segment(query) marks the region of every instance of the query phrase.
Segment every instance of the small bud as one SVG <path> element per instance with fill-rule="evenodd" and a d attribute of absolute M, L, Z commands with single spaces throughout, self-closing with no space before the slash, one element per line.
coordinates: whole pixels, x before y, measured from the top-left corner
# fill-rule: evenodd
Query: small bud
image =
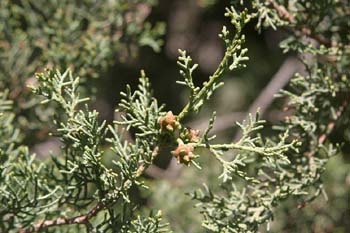
<path fill-rule="evenodd" d="M 190 141 L 193 142 L 198 142 L 200 138 L 199 135 L 200 130 L 199 132 L 199 130 L 191 129 L 189 129 Z"/>
<path fill-rule="evenodd" d="M 178 139 L 178 146 L 175 150 L 171 151 L 172 155 L 177 159 L 178 163 L 182 163 L 188 165 L 194 157 L 193 150 L 194 150 L 193 146 L 186 144 L 185 145 L 181 139 Z"/>
<path fill-rule="evenodd" d="M 200 138 L 199 135 L 200 131 L 199 130 L 191 129 L 192 128 L 187 127 L 184 132 L 181 133 L 180 137 L 185 141 L 191 142 L 196 143 L 194 142 L 199 142 Z"/>
<path fill-rule="evenodd" d="M 161 130 L 173 131 L 177 129 L 179 127 L 179 123 L 176 120 L 176 118 L 170 110 L 165 116 L 159 118 L 159 122 Z"/>

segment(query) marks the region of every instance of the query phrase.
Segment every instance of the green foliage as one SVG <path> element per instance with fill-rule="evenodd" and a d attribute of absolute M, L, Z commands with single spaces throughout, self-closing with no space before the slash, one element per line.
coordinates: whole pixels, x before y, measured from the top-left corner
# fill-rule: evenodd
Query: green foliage
<path fill-rule="evenodd" d="M 198 113 L 203 104 L 211 97 L 214 91 L 223 85 L 222 79 L 224 74 L 235 69 L 246 66 L 241 62 L 248 60 L 248 56 L 245 56 L 247 52 L 247 48 L 242 48 L 245 38 L 242 34 L 242 29 L 249 21 L 251 17 L 244 11 L 238 14 L 233 7 L 232 9 L 227 8 L 225 16 L 230 18 L 235 28 L 235 35 L 231 39 L 229 33 L 229 32 L 225 26 L 223 27 L 222 32 L 219 36 L 223 40 L 226 47 L 226 52 L 216 71 L 209 77 L 208 81 L 204 83 L 202 88 L 194 87 L 192 74 L 198 64 L 192 65 L 191 64 L 192 59 L 186 55 L 186 52 L 180 50 L 180 55 L 178 63 L 181 69 L 180 74 L 184 77 L 184 81 L 176 82 L 186 86 L 191 89 L 191 94 L 189 102 L 178 116 L 179 121 L 191 112 Z"/>
<path fill-rule="evenodd" d="M 155 2 L 154 0 L 144 1 L 133 0 L 93 1 L 89 0 L 79 1 L 64 0 L 60 1 L 52 0 L 47 1 L 27 0 L 19 1 L 3 0 L 0 4 L 0 88 L 10 90 L 9 96 L 14 102 L 14 111 L 19 112 L 16 117 L 22 119 L 19 121 L 21 129 L 26 130 L 26 134 L 32 134 L 38 131 L 45 131 L 43 124 L 48 122 L 47 115 L 52 113 L 53 109 L 41 108 L 37 100 L 31 94 L 27 86 L 37 84 L 33 73 L 42 71 L 45 67 L 65 69 L 69 68 L 82 78 L 82 82 L 87 86 L 91 83 L 91 78 L 97 78 L 105 73 L 107 69 L 117 62 L 125 62 L 136 55 L 139 47 L 148 46 L 159 52 L 162 42 L 159 37 L 164 33 L 164 25 L 160 23 L 153 26 L 145 20 Z M 95 91 L 90 86 L 81 90 L 90 94 Z"/>
<path fill-rule="evenodd" d="M 133 193 L 152 189 L 152 182 L 146 183 L 142 176 L 156 159 L 165 154 L 172 154 L 178 165 L 187 165 L 186 170 L 196 168 L 193 174 L 199 173 L 201 168 L 209 167 L 210 158 L 216 160 L 221 167 L 221 174 L 203 187 L 189 193 L 189 197 L 194 201 L 202 216 L 202 226 L 206 232 L 259 232 L 265 227 L 275 229 L 285 229 L 274 222 L 276 218 L 284 215 L 283 204 L 292 205 L 301 209 L 326 192 L 322 176 L 331 157 L 343 154 L 342 143 L 348 143 L 349 119 L 349 39 L 344 30 L 349 26 L 346 13 L 350 10 L 348 3 L 337 1 L 255 1 L 238 4 L 226 9 L 225 16 L 230 18 L 233 34 L 224 26 L 219 37 L 224 41 L 225 53 L 216 70 L 201 87 L 195 85 L 194 71 L 198 66 L 184 50 L 179 50 L 178 64 L 182 78 L 178 83 L 190 90 L 188 102 L 178 114 L 167 111 L 153 96 L 149 80 L 142 70 L 138 88 L 133 91 L 129 85 L 121 94 L 122 98 L 117 111 L 122 117 L 110 125 L 98 119 L 98 113 L 85 104 L 88 100 L 79 86 L 79 78 L 73 76 L 69 69 L 62 74 L 57 70 L 50 70 L 37 74 L 37 82 L 33 87 L 33 92 L 42 97 L 35 100 L 56 111 L 49 116 L 56 127 L 52 135 L 59 138 L 62 144 L 61 154 L 44 161 L 35 158 L 21 141 L 15 120 L 15 113 L 5 91 L 0 96 L 0 162 L 0 230 L 6 232 L 33 232 L 37 231 L 62 232 L 76 231 L 97 232 L 169 232 L 168 225 L 161 220 L 161 212 L 147 211 L 152 213 L 144 214 Z M 264 134 L 265 121 L 261 120 L 258 113 L 237 125 L 243 133 L 237 142 L 214 142 L 215 136 L 208 136 L 215 122 L 215 112 L 209 122 L 207 130 L 203 133 L 186 126 L 185 119 L 191 114 L 196 116 L 222 84 L 227 73 L 246 67 L 244 62 L 248 60 L 243 26 L 253 21 L 259 31 L 263 26 L 275 29 L 281 26 L 290 28 L 290 36 L 280 45 L 286 51 L 294 51 L 304 56 L 305 74 L 295 74 L 288 87 L 277 95 L 287 102 L 291 115 L 270 129 L 270 134 Z M 45 50 L 38 46 L 41 61 L 56 63 L 63 68 L 67 64 L 73 64 L 75 73 L 85 76 L 92 75 L 85 68 L 90 67 L 99 74 L 101 60 L 108 59 L 104 49 L 95 51 L 96 60 L 84 61 L 92 57 L 83 53 L 77 57 L 61 58 L 58 50 L 65 33 L 80 38 L 81 28 L 81 17 L 79 8 L 70 8 L 70 3 L 62 1 L 64 11 L 55 11 L 59 16 L 78 18 L 78 23 L 67 22 L 70 29 L 52 37 L 52 31 L 61 32 L 53 19 L 41 32 L 50 39 L 49 53 L 56 53 L 53 60 L 46 59 Z M 146 25 L 144 31 L 136 25 L 130 24 L 123 29 L 124 35 L 138 38 L 136 45 L 148 45 L 157 50 L 156 34 Z M 30 29 L 32 24 L 41 24 L 47 13 L 33 3 L 10 4 L 5 2 L 21 20 L 21 9 L 32 9 L 36 12 L 28 18 L 28 37 L 33 36 Z M 111 2 L 112 6 L 90 2 L 84 4 L 96 4 L 97 19 L 107 12 L 117 9 L 127 9 L 138 2 Z M 18 23 L 15 18 L 7 24 L 0 25 L 8 31 Z M 89 26 L 102 33 L 93 39 L 106 36 L 99 24 Z M 122 40 L 108 36 L 107 47 Z M 335 131 L 342 136 L 340 142 L 331 138 Z M 109 165 L 104 162 L 108 154 L 105 150 L 113 155 Z M 107 22 L 117 22 L 125 20 L 124 16 L 115 20 L 108 18 Z M 345 164 L 341 176 L 349 176 Z M 2 17 L 8 17 L 5 10 L 1 10 Z M 347 195 L 347 190 L 341 190 L 342 194 Z M 91 46 L 96 45 L 95 41 L 90 41 Z M 89 12 L 82 6 L 82 12 Z M 51 7 L 46 10 L 57 10 Z"/>
<path fill-rule="evenodd" d="M 108 231 L 115 229 L 125 229 L 125 232 L 162 232 L 166 226 L 160 222 L 160 212 L 145 219 L 136 216 L 135 204 L 130 198 L 130 189 L 135 186 L 144 187 L 143 183 L 139 179 L 142 172 L 153 160 L 150 145 L 136 137 L 135 144 L 124 143 L 113 127 L 107 128 L 105 122 L 99 124 L 96 111 L 89 111 L 87 105 L 84 111 L 79 109 L 79 104 L 88 100 L 80 97 L 77 91 L 79 79 L 72 76 L 71 72 L 67 71 L 62 74 L 57 71 L 48 71 L 37 76 L 39 86 L 34 89 L 35 93 L 45 97 L 43 103 L 55 103 L 57 109 L 62 109 L 55 117 L 54 121 L 57 128 L 55 136 L 59 137 L 63 144 L 61 157 L 52 157 L 50 162 L 45 163 L 37 161 L 34 156 L 29 154 L 26 147 L 15 147 L 7 149 L 6 156 L 2 156 L 2 162 L 1 203 L 2 231 L 6 232 L 22 228 L 21 232 L 30 232 L 61 225 L 78 224 L 84 225 L 87 230 Z M 116 156 L 114 163 L 114 170 L 106 167 L 102 162 L 103 153 L 102 146 L 106 139 L 106 135 L 108 128 L 114 137 L 108 139 Z M 13 130 L 9 128 L 4 138 L 12 138 Z M 43 224 L 39 223 L 57 217 L 59 221 Z M 104 217 L 95 217 L 100 211 L 104 211 Z M 3 110 L 9 102 L 3 99 Z M 86 217 L 81 217 L 84 209 L 87 213 Z M 141 86 L 140 90 L 145 90 L 145 86 Z M 117 204 L 123 204 L 120 210 Z M 141 84 L 146 85 L 146 81 Z"/>

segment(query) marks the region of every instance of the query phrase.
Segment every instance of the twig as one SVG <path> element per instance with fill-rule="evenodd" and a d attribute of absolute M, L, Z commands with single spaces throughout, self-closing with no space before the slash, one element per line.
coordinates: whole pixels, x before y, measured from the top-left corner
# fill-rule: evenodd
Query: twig
<path fill-rule="evenodd" d="M 227 52 L 226 52 L 223 58 L 218 67 L 212 76 L 211 75 L 209 79 L 206 83 L 200 90 L 197 94 L 197 98 L 200 99 L 204 98 L 204 97 L 210 88 L 220 79 L 221 79 L 224 72 L 223 71 L 227 65 L 231 55 L 231 53 Z M 178 115 L 177 118 L 178 121 L 181 121 L 188 113 L 190 111 L 191 105 L 189 102 Z"/>
<path fill-rule="evenodd" d="M 78 216 L 70 218 L 65 218 L 61 217 L 54 220 L 45 220 L 40 223 L 34 224 L 35 225 L 29 228 L 25 229 L 23 229 L 19 230 L 19 233 L 26 233 L 37 232 L 44 229 L 55 226 L 65 225 L 72 224 L 85 224 L 89 221 L 88 220 L 95 216 L 99 211 L 105 207 L 105 206 L 106 205 L 101 202 L 100 202 L 85 215 Z"/>
<path fill-rule="evenodd" d="M 217 116 L 212 129 L 209 134 L 215 134 L 224 130 L 234 125 L 236 121 L 240 121 L 243 120 L 246 114 L 242 112 L 235 112 L 231 113 L 228 113 L 223 115 Z M 189 122 L 188 125 L 192 128 L 197 129 L 201 131 L 204 131 L 208 126 L 209 119 L 205 118 L 206 119 L 196 120 L 198 121 Z"/>
<path fill-rule="evenodd" d="M 323 36 L 319 34 L 314 34 L 311 29 L 304 26 L 300 30 L 303 35 L 304 33 L 304 35 L 314 39 L 320 43 L 321 44 L 333 46 L 333 47 L 337 45 L 337 42 L 333 41 L 330 40 Z"/>
<path fill-rule="evenodd" d="M 271 0 L 267 0 L 267 2 L 273 6 L 273 7 L 277 12 L 280 16 L 281 17 L 286 19 L 291 23 L 295 23 L 296 21 L 293 15 L 292 15 L 283 7 L 277 4 L 275 1 Z"/>
<path fill-rule="evenodd" d="M 212 129 L 209 133 L 209 136 L 214 135 L 228 129 L 233 127 L 237 121 L 240 122 L 244 120 L 246 116 L 246 113 L 240 112 L 235 112 L 231 113 L 227 113 L 222 115 L 217 116 Z M 270 122 L 278 122 L 283 119 L 287 116 L 290 115 L 290 111 L 285 111 L 274 110 L 267 112 L 264 114 L 264 118 L 268 120 Z M 187 123 L 187 125 L 191 127 L 192 128 L 197 129 L 201 131 L 205 130 L 208 125 L 209 119 L 210 118 L 205 118 L 196 121 Z"/>

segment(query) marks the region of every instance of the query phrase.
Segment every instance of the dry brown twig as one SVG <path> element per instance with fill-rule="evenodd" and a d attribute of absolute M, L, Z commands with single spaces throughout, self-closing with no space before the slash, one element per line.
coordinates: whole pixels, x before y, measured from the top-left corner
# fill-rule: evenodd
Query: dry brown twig
<path fill-rule="evenodd" d="M 54 220 L 45 220 L 39 223 L 34 224 L 32 227 L 24 229 L 19 230 L 19 233 L 26 233 L 37 232 L 46 229 L 50 227 L 63 225 L 74 224 L 84 224 L 89 225 L 89 221 L 92 217 L 96 216 L 99 211 L 105 208 L 105 206 L 102 202 L 98 202 L 96 206 L 91 209 L 87 214 L 70 218 L 66 218 L 60 217 Z"/>

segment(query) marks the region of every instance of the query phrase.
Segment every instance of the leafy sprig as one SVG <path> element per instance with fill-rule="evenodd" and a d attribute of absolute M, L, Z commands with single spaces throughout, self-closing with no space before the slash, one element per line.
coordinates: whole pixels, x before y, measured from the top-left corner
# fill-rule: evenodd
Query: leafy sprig
<path fill-rule="evenodd" d="M 224 42 L 226 47 L 226 51 L 224 56 L 215 72 L 209 77 L 208 81 L 204 82 L 202 87 L 195 87 L 193 80 L 192 74 L 198 65 L 191 63 L 192 59 L 188 56 L 187 56 L 185 51 L 180 51 L 180 55 L 178 63 L 181 69 L 181 74 L 184 78 L 185 81 L 177 82 L 188 87 L 191 91 L 189 102 L 178 115 L 179 122 L 191 112 L 198 113 L 203 105 L 212 95 L 215 91 L 223 85 L 222 78 L 227 72 L 245 66 L 241 63 L 249 59 L 246 55 L 247 49 L 242 47 L 246 38 L 242 33 L 243 27 L 250 21 L 250 17 L 245 10 L 238 14 L 233 8 L 227 8 L 225 16 L 231 18 L 231 22 L 235 28 L 235 35 L 231 39 L 229 33 L 226 27 L 223 27 L 222 32 L 220 36 Z"/>

